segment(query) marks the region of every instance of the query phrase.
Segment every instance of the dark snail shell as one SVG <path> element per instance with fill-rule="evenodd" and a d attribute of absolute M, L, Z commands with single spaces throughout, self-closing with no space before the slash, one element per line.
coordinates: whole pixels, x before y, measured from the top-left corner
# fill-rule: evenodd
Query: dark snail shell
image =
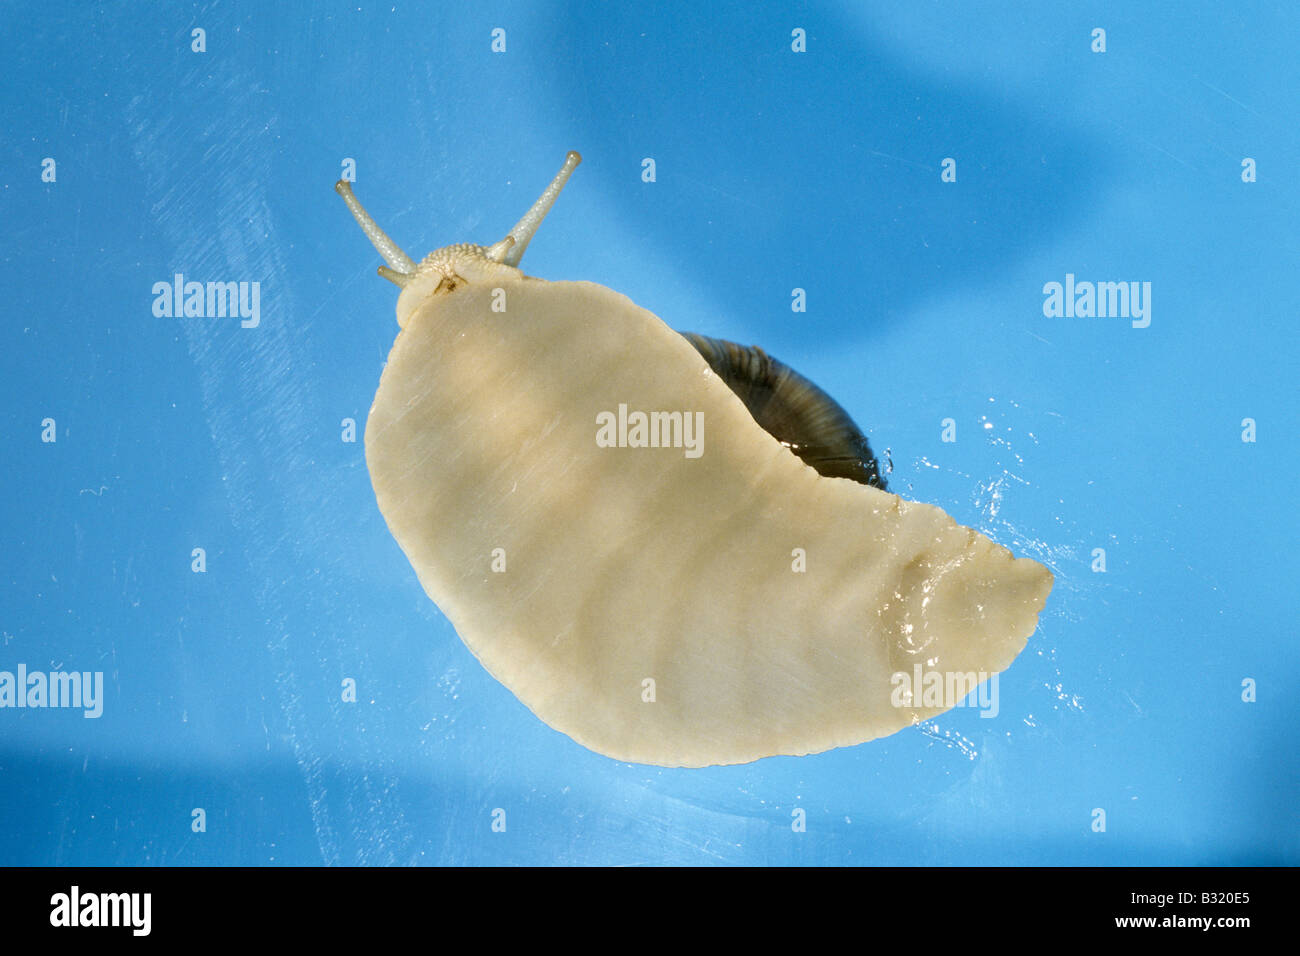
<path fill-rule="evenodd" d="M 845 410 L 822 389 L 784 363 L 755 346 L 745 347 L 729 341 L 682 332 L 715 372 L 741 400 L 759 425 L 818 473 L 827 477 L 842 477 L 887 491 L 887 485 L 867 439 Z"/>

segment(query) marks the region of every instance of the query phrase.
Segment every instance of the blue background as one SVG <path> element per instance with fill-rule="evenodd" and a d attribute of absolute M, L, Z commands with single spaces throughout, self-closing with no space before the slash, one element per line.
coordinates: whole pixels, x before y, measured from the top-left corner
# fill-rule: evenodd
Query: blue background
<path fill-rule="evenodd" d="M 0 864 L 873 863 L 1223 864 L 1300 862 L 1297 807 L 1295 276 L 1299 250 L 1297 9 L 1278 3 L 1046 4 L 753 5 L 350 4 L 5 5 L 0 349 L 3 431 L 0 668 L 103 670 L 105 713 L 0 710 Z M 340 441 L 341 419 L 364 420 L 395 332 L 395 289 L 373 276 L 378 260 L 331 189 L 346 156 L 357 160 L 357 195 L 412 257 L 452 242 L 500 239 L 573 147 L 586 158 L 523 261 L 530 275 L 600 281 L 681 328 L 761 345 L 828 389 L 893 458 L 892 490 L 930 503 L 1054 569 L 1057 585 L 1029 647 L 1001 679 L 1001 713 L 992 721 L 967 708 L 865 746 L 725 768 L 672 770 L 615 763 L 550 730 L 482 670 L 422 590 L 376 508 L 360 444 Z M 173 276 L 262 283 L 261 324 L 154 317 L 151 286 Z M 1043 284 L 1078 278 L 1152 282 L 1152 323 L 1043 317 Z M 958 182 L 940 182 L 942 158 L 957 158 Z M 339 700 L 344 677 L 358 680 L 360 701 Z M 808 312 L 791 313 L 792 288 L 807 289 Z M 1258 183 L 1241 182 L 1242 158 L 1258 161 Z M 492 28 L 507 30 L 507 53 L 490 52 Z M 1095 26 L 1107 29 L 1107 53 L 1089 51 Z M 792 28 L 807 30 L 808 52 L 790 51 Z M 191 28 L 206 29 L 207 53 L 191 52 Z M 57 443 L 39 440 L 44 417 L 58 421 Z M 190 572 L 194 547 L 207 549 L 207 573 Z M 57 160 L 57 182 L 40 181 L 42 158 Z M 657 182 L 641 182 L 642 158 L 657 160 Z M 207 810 L 207 832 L 191 832 L 192 808 Z M 1243 678 L 1258 681 L 1258 702 L 1241 701 Z M 940 421 L 951 417 L 959 440 L 940 442 Z M 1091 571 L 1093 548 L 1106 548 L 1107 572 Z M 1258 421 L 1258 442 L 1240 440 L 1246 417 Z M 489 829 L 496 807 L 507 810 L 507 832 Z M 1107 811 L 1106 833 L 1092 832 L 1093 808 Z"/>

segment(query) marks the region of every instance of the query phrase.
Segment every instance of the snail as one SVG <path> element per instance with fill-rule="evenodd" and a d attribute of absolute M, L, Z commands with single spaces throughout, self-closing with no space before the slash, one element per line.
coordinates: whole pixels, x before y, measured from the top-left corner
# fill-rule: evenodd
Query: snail
<path fill-rule="evenodd" d="M 620 761 L 674 767 L 745 763 L 771 755 L 806 755 L 882 737 L 941 713 L 960 701 L 900 690 L 899 675 L 960 675 L 977 683 L 1009 667 L 1035 629 L 1054 579 L 1046 566 L 1013 553 L 931 505 L 890 494 L 867 439 L 844 410 L 811 382 L 759 349 L 676 331 L 626 297 L 592 282 L 539 280 L 518 269 L 523 253 L 580 160 L 570 151 L 560 172 L 510 233 L 490 247 L 462 243 L 435 250 L 417 265 L 373 222 L 344 180 L 335 187 L 385 263 L 378 272 L 401 288 L 395 309 L 400 330 L 383 371 L 364 432 L 366 460 L 380 512 L 424 588 L 483 666 L 547 724 L 594 751 Z"/>

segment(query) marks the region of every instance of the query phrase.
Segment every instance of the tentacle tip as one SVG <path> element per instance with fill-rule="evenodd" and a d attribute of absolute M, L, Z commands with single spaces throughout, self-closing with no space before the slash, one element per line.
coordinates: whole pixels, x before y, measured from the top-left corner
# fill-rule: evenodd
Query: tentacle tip
<path fill-rule="evenodd" d="M 377 274 L 381 277 L 391 282 L 401 288 L 405 288 L 412 278 L 411 274 L 397 271 L 385 265 L 380 265 L 377 270 Z"/>
<path fill-rule="evenodd" d="M 349 182 L 344 179 L 339 179 L 334 185 L 334 190 L 341 195 L 346 195 L 351 193 L 351 187 Z"/>
<path fill-rule="evenodd" d="M 574 168 L 582 162 L 582 156 L 577 150 L 569 150 L 566 155 L 566 164 Z"/>
<path fill-rule="evenodd" d="M 508 235 L 495 243 L 486 250 L 485 254 L 487 258 L 497 262 L 504 262 L 507 255 L 516 242 L 514 235 Z"/>

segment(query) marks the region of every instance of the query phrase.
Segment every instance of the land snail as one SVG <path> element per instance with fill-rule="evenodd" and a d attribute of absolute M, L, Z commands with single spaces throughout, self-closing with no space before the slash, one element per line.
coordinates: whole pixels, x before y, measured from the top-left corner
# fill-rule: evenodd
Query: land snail
<path fill-rule="evenodd" d="M 385 263 L 379 273 L 399 286 L 397 334 L 365 427 L 366 460 L 380 511 L 423 586 L 482 665 L 548 725 L 590 749 L 620 761 L 686 767 L 742 763 L 773 755 L 803 755 L 870 741 L 933 717 L 959 702 L 900 690 L 900 675 L 957 675 L 977 683 L 1008 668 L 1033 632 L 1054 581 L 1049 569 L 954 521 L 937 507 L 891 495 L 867 439 L 845 411 L 813 383 L 758 348 L 676 331 L 624 296 L 591 282 L 540 280 L 519 271 L 520 259 L 581 157 L 571 151 L 558 175 L 506 237 L 488 247 L 462 243 L 435 250 L 417 265 L 373 222 L 343 180 L 335 187 Z"/>

